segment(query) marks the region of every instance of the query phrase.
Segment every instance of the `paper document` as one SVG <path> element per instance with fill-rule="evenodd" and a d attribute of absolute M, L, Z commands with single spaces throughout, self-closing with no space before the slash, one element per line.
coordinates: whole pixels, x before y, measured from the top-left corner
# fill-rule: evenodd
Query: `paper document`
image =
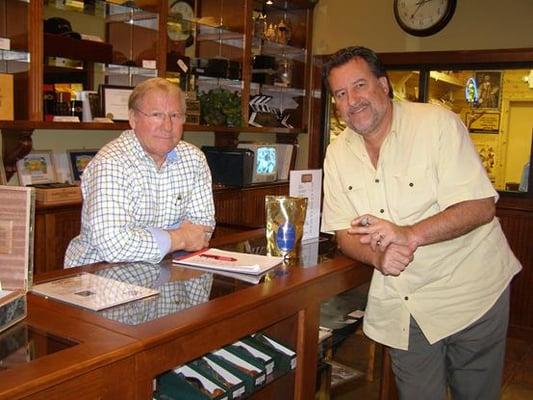
<path fill-rule="evenodd" d="M 154 295 L 160 293 L 156 290 L 143 287 L 88 273 L 82 273 L 82 274 L 33 286 L 32 292 L 86 308 L 96 311 L 135 300 Z"/>
<path fill-rule="evenodd" d="M 233 272 L 237 273 L 257 275 L 265 272 L 284 261 L 282 257 L 277 257 L 243 253 L 222 250 L 214 248 L 210 248 L 184 257 L 175 257 L 173 260 L 174 263 L 214 270 Z"/>
<path fill-rule="evenodd" d="M 290 196 L 302 197 L 306 197 L 308 201 L 307 209 L 303 232 L 302 241 L 317 238 L 319 237 L 320 223 L 321 190 L 322 186 L 322 170 L 295 170 L 290 172 L 290 177 L 289 192 Z"/>

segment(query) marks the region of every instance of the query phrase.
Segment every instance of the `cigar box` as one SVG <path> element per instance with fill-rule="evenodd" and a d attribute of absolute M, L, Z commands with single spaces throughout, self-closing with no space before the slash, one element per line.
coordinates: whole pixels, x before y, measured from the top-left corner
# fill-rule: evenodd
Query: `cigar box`
<path fill-rule="evenodd" d="M 47 184 L 36 184 L 31 186 L 35 188 L 35 194 L 36 202 L 41 205 L 56 205 L 80 202 L 82 199 L 80 187 L 78 185 L 61 183 L 49 183 Z"/>
<path fill-rule="evenodd" d="M 32 285 L 33 235 L 34 207 L 34 189 L 26 187 L 0 186 L 0 332 L 15 324 L 26 317 L 27 313 L 26 293 Z"/>
<path fill-rule="evenodd" d="M 225 348 L 206 354 L 205 357 L 221 366 L 243 381 L 245 386 L 245 393 L 250 394 L 266 383 L 266 370 L 259 364 L 255 362 L 253 364 L 242 358 L 230 352 Z"/>
<path fill-rule="evenodd" d="M 274 372 L 278 375 L 282 375 L 296 368 L 296 354 L 293 350 L 276 340 L 262 333 L 258 333 L 242 339 L 243 342 L 272 357 L 274 361 Z"/>
<path fill-rule="evenodd" d="M 245 388 L 244 381 L 240 379 L 218 364 L 206 357 L 202 357 L 188 363 L 187 366 L 201 375 L 216 383 L 218 386 L 223 387 L 226 391 L 229 399 L 239 399 L 245 392 Z"/>
<path fill-rule="evenodd" d="M 156 399 L 165 400 L 173 399 L 177 400 L 181 399 L 194 400 L 229 400 L 228 395 L 224 388 L 218 385 L 214 382 L 186 365 L 184 365 L 160 376 L 157 381 Z"/>

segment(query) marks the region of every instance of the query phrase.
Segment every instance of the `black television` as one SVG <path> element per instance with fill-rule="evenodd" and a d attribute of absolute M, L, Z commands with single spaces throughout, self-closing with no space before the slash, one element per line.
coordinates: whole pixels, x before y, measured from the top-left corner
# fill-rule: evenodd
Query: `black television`
<path fill-rule="evenodd" d="M 201 148 L 205 155 L 211 171 L 213 184 L 221 184 L 227 186 L 231 186 L 240 187 L 250 185 L 252 182 L 254 166 L 254 152 L 247 149 L 225 147 L 205 146 Z"/>

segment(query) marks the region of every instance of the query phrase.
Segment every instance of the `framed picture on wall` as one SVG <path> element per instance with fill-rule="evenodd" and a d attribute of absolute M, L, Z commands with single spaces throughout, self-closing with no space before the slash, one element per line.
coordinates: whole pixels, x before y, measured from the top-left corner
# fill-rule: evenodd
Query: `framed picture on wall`
<path fill-rule="evenodd" d="M 20 185 L 25 186 L 36 184 L 55 183 L 55 173 L 52 161 L 52 150 L 35 150 L 16 162 L 16 167 Z"/>
<path fill-rule="evenodd" d="M 502 71 L 477 71 L 475 74 L 475 80 L 477 85 L 478 97 L 478 108 L 499 109 L 500 107 L 500 101 L 502 82 Z"/>
<path fill-rule="evenodd" d="M 84 170 L 91 160 L 97 154 L 98 150 L 96 149 L 84 149 L 80 150 L 67 150 L 67 155 L 69 167 L 71 178 L 73 182 L 79 182 Z"/>

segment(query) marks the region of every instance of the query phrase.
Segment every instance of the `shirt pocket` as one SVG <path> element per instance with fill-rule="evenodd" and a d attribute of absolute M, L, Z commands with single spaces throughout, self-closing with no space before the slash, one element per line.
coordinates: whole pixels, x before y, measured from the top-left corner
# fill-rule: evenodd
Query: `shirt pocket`
<path fill-rule="evenodd" d="M 182 222 L 186 217 L 185 213 L 186 213 L 188 194 L 184 192 L 178 192 L 170 191 L 167 193 L 165 193 L 165 200 L 161 205 L 162 207 L 161 212 L 161 216 L 163 224 L 171 228 Z"/>
<path fill-rule="evenodd" d="M 363 182 L 359 181 L 351 180 L 353 181 L 344 181 L 343 183 L 342 192 L 346 199 L 347 198 L 350 204 L 354 208 L 350 212 L 351 218 L 355 218 L 357 216 L 371 212 L 370 211 L 368 194 Z"/>
<path fill-rule="evenodd" d="M 436 181 L 427 165 L 414 165 L 408 167 L 406 171 L 401 173 L 399 172 L 393 175 L 391 198 L 389 202 L 400 220 L 407 223 L 415 223 L 422 219 L 427 217 L 429 210 L 433 215 L 437 206 L 437 196 Z"/>

